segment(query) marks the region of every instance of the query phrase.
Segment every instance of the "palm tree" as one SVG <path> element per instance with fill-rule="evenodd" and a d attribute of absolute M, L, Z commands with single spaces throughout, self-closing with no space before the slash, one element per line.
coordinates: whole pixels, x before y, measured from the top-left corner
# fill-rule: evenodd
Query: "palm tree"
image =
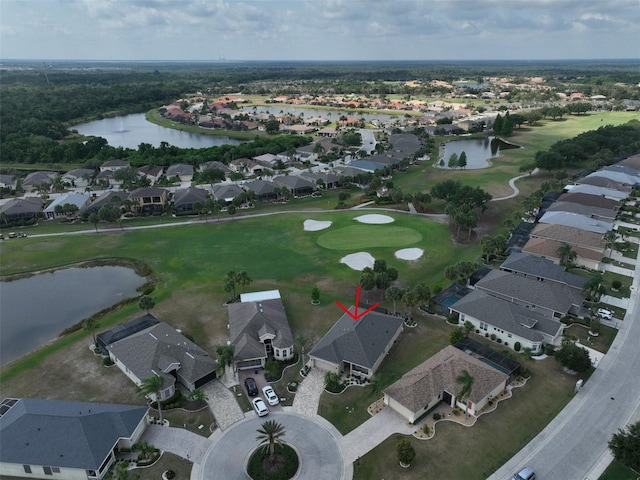
<path fill-rule="evenodd" d="M 368 271 L 364 271 L 361 276 L 360 280 L 360 284 L 361 288 L 367 292 L 367 304 L 369 301 L 369 293 L 376 285 L 375 281 L 375 277 L 373 273 Z"/>
<path fill-rule="evenodd" d="M 98 214 L 94 213 L 90 214 L 88 219 L 90 223 L 94 224 L 94 227 L 96 231 L 97 234 L 98 232 L 98 228 L 97 226 L 100 220 Z"/>
<path fill-rule="evenodd" d="M 405 305 L 407 307 L 409 316 L 408 320 L 412 320 L 413 314 L 412 315 L 413 308 L 418 302 L 418 296 L 414 288 L 408 288 L 404 293 L 402 297 L 402 301 Z"/>
<path fill-rule="evenodd" d="M 429 287 L 425 283 L 421 282 L 414 287 L 414 290 L 417 297 L 418 303 L 422 305 L 427 303 L 431 297 L 431 292 Z"/>
<path fill-rule="evenodd" d="M 287 443 L 282 438 L 286 433 L 282 424 L 276 422 L 276 421 L 271 420 L 263 423 L 261 428 L 256 431 L 260 434 L 255 438 L 261 441 L 259 446 L 263 447 L 263 452 L 268 453 L 271 458 L 272 458 L 276 445 L 283 445 Z"/>
<path fill-rule="evenodd" d="M 83 322 L 83 326 L 84 330 L 93 332 L 93 341 L 94 345 L 96 344 L 96 340 L 95 331 L 99 326 L 99 324 L 96 318 L 94 317 L 87 317 Z"/>
<path fill-rule="evenodd" d="M 245 288 L 245 286 L 249 285 L 252 281 L 252 279 L 248 276 L 247 272 L 243 270 L 243 271 L 239 272 L 236 276 L 235 282 L 238 284 L 242 286 L 242 291 L 244 294 Z"/>
<path fill-rule="evenodd" d="M 559 255 L 559 261 L 560 265 L 566 268 L 570 268 L 573 264 L 573 262 L 578 254 L 573 250 L 571 245 L 567 243 L 563 243 L 557 250 L 557 254 Z"/>
<path fill-rule="evenodd" d="M 468 403 L 467 401 L 472 392 L 473 386 L 475 379 L 467 370 L 463 370 L 456 378 L 456 382 L 462 386 L 459 396 L 465 401 L 465 418 L 469 417 L 468 416 Z"/>
<path fill-rule="evenodd" d="M 138 388 L 141 395 L 150 398 L 152 395 L 155 396 L 160 419 L 160 422 L 163 423 L 163 419 L 161 407 L 160 396 L 160 392 L 164 384 L 164 377 L 161 376 L 154 373 L 154 374 L 147 378 L 142 381 Z"/>
<path fill-rule="evenodd" d="M 235 359 L 234 354 L 234 345 L 221 345 L 216 348 L 216 352 L 218 355 L 218 371 L 224 373 L 226 367 L 233 365 Z"/>
<path fill-rule="evenodd" d="M 393 302 L 394 316 L 395 316 L 397 312 L 396 307 L 396 302 L 401 301 L 404 293 L 403 290 L 398 287 L 394 286 L 390 286 L 386 291 L 386 299 Z"/>
<path fill-rule="evenodd" d="M 232 293 L 232 301 L 236 301 L 236 292 L 235 287 L 236 285 L 237 275 L 235 271 L 228 271 L 223 280 L 224 284 L 225 291 Z"/>

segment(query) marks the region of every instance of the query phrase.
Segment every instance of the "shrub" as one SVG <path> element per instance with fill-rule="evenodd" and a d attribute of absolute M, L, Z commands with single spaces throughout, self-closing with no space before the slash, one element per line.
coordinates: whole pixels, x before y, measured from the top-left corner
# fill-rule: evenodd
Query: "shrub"
<path fill-rule="evenodd" d="M 496 339 L 497 343 L 501 344 L 502 343 L 502 339 L 498 338 Z"/>
<path fill-rule="evenodd" d="M 430 433 L 430 429 L 429 425 L 425 424 L 424 426 L 423 424 L 422 430 L 425 435 L 429 435 Z"/>
<path fill-rule="evenodd" d="M 491 334 L 490 336 L 491 340 L 495 341 L 496 340 L 496 336 L 495 334 Z"/>
<path fill-rule="evenodd" d="M 450 332 L 449 337 L 449 341 L 452 345 L 457 343 L 464 339 L 465 336 L 463 331 L 458 328 L 456 328 Z"/>
<path fill-rule="evenodd" d="M 436 420 L 436 421 L 441 419 L 441 414 L 439 413 L 434 413 L 433 415 L 433 419 Z"/>
<path fill-rule="evenodd" d="M 447 317 L 447 321 L 452 324 L 458 324 L 459 322 L 459 314 L 456 312 L 451 312 Z"/>
<path fill-rule="evenodd" d="M 454 408 L 452 411 L 453 415 L 455 416 L 459 416 L 461 412 L 460 411 L 458 408 Z"/>
<path fill-rule="evenodd" d="M 432 290 L 432 294 L 435 295 L 436 295 L 441 292 L 443 288 L 439 285 L 435 285 Z"/>
<path fill-rule="evenodd" d="M 397 453 L 398 461 L 403 464 L 407 465 L 411 463 L 414 459 L 416 455 L 415 450 L 411 443 L 408 439 L 403 439 L 398 442 L 397 447 Z"/>
<path fill-rule="evenodd" d="M 489 334 L 487 333 L 485 333 L 485 338 L 489 338 Z"/>
<path fill-rule="evenodd" d="M 521 350 L 521 346 L 520 342 L 516 342 L 514 345 L 514 349 L 517 353 L 518 352 Z"/>
<path fill-rule="evenodd" d="M 614 280 L 612 283 L 612 288 L 615 290 L 619 290 L 621 288 L 622 284 L 619 280 Z"/>
<path fill-rule="evenodd" d="M 110 357 L 104 357 L 102 361 L 104 366 L 110 366 L 114 365 L 114 363 Z"/>

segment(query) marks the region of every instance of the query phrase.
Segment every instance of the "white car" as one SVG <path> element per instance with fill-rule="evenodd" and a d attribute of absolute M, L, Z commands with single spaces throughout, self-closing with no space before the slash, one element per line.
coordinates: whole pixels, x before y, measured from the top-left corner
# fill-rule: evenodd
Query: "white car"
<path fill-rule="evenodd" d="M 265 403 L 262 399 L 261 397 L 255 397 L 251 402 L 253 406 L 254 409 L 259 417 L 261 417 L 267 415 L 269 411 Z"/>
<path fill-rule="evenodd" d="M 262 391 L 269 405 L 276 405 L 280 402 L 279 401 L 278 397 L 273 389 L 273 388 L 269 385 L 262 387 Z"/>
<path fill-rule="evenodd" d="M 598 317 L 599 316 L 604 319 L 608 319 L 608 320 L 612 319 L 612 312 L 606 309 L 601 308 L 597 310 Z"/>

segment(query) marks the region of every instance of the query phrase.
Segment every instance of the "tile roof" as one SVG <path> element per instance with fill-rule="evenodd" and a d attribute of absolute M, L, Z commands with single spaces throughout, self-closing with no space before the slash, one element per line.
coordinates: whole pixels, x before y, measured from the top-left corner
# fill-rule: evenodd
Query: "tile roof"
<path fill-rule="evenodd" d="M 449 345 L 404 375 L 397 381 L 385 389 L 383 392 L 411 411 L 416 412 L 423 408 L 430 401 L 446 391 L 453 395 L 460 391 L 461 385 L 455 380 L 465 369 L 475 379 L 469 399 L 476 404 L 484 398 L 499 385 L 507 380 L 508 376 L 453 346 Z"/>
<path fill-rule="evenodd" d="M 141 421 L 147 415 L 148 407 L 112 404 L 23 398 L 18 400 L 7 412 L 0 417 L 0 432 L 2 439 L 2 447 L 0 451 L 0 462 L 24 465 L 39 465 L 90 470 L 98 470 L 120 438 L 130 438 Z"/>
<path fill-rule="evenodd" d="M 356 321 L 350 316 L 345 313 L 312 349 L 308 355 L 339 365 L 343 360 L 366 368 L 372 368 L 380 357 L 403 324 L 403 319 L 398 317 L 372 311 Z M 352 312 L 356 309 L 352 306 L 348 310 Z"/>
<path fill-rule="evenodd" d="M 558 249 L 562 246 L 564 242 L 542 238 L 531 238 L 522 248 L 523 252 L 548 258 L 550 259 L 559 260 Z M 600 262 L 603 257 L 603 253 L 587 248 L 572 246 L 572 250 L 580 257 Z"/>
<path fill-rule="evenodd" d="M 532 238 L 537 237 L 550 239 L 577 246 L 604 251 L 605 245 L 604 246 L 603 234 L 586 231 L 581 229 L 562 225 L 550 224 L 538 224 L 531 233 Z"/>

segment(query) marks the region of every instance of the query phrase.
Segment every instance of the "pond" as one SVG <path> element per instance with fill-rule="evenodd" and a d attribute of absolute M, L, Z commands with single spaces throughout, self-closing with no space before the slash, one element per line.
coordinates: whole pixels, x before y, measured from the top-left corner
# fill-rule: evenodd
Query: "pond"
<path fill-rule="evenodd" d="M 4 366 L 20 357 L 33 351 L 58 336 L 65 329 L 78 323 L 101 310 L 125 299 L 136 297 L 139 293 L 135 290 L 145 283 L 146 279 L 138 275 L 132 269 L 118 266 L 103 266 L 84 268 L 72 268 L 39 274 L 11 281 L 3 281 L 0 285 L 0 326 L 2 333 L 0 340 L 0 365 Z"/>
<path fill-rule="evenodd" d="M 141 143 L 146 143 L 158 148 L 162 142 L 166 142 L 170 145 L 182 148 L 205 148 L 227 144 L 238 145 L 243 142 L 224 136 L 217 136 L 183 131 L 160 126 L 147 121 L 144 113 L 106 118 L 70 127 L 71 130 L 76 130 L 81 134 L 87 136 L 95 136 L 105 138 L 110 146 L 137 149 Z"/>
<path fill-rule="evenodd" d="M 448 164 L 452 154 L 456 154 L 458 159 L 463 151 L 465 152 L 467 159 L 466 169 L 478 169 L 488 167 L 490 164 L 489 159 L 500 156 L 500 151 L 506 149 L 519 148 L 515 145 L 507 143 L 492 135 L 487 137 L 452 141 L 446 142 L 440 153 L 438 163 L 439 168 L 449 169 Z"/>

